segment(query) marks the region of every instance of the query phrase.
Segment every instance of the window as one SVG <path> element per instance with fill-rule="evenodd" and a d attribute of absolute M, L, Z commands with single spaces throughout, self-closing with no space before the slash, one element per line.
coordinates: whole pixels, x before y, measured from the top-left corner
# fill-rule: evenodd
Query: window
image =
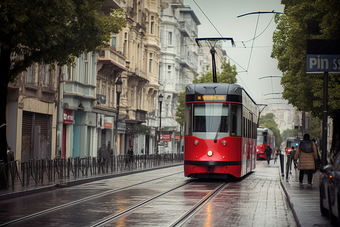
<path fill-rule="evenodd" d="M 116 33 L 112 33 L 111 45 L 113 49 L 116 49 Z"/>
<path fill-rule="evenodd" d="M 43 85 L 47 86 L 49 85 L 50 77 L 50 65 L 43 65 Z"/>
<path fill-rule="evenodd" d="M 154 26 L 154 22 L 151 22 L 150 33 L 153 34 L 154 30 L 153 32 Z"/>
<path fill-rule="evenodd" d="M 149 72 L 152 72 L 152 59 L 149 59 Z"/>
<path fill-rule="evenodd" d="M 36 67 L 37 66 L 33 65 L 32 66 L 28 68 L 25 74 L 25 82 L 28 83 L 35 83 L 35 71 Z"/>
<path fill-rule="evenodd" d="M 168 41 L 169 45 L 172 45 L 172 32 L 169 32 L 168 35 Z"/>
<path fill-rule="evenodd" d="M 171 79 L 171 65 L 168 65 L 168 78 L 167 78 L 169 82 Z"/>
<path fill-rule="evenodd" d="M 89 70 L 89 64 L 88 57 L 88 53 L 85 53 L 84 56 L 84 68 L 85 66 L 84 73 L 84 84 L 88 84 Z"/>
<path fill-rule="evenodd" d="M 232 104 L 231 107 L 231 136 L 241 136 L 241 107 L 240 105 L 236 105 Z"/>
<path fill-rule="evenodd" d="M 224 103 L 198 103 L 200 104 L 195 104 L 194 108 L 193 129 L 193 135 L 203 139 L 207 139 L 222 138 L 229 135 L 228 120 L 228 104 Z"/>

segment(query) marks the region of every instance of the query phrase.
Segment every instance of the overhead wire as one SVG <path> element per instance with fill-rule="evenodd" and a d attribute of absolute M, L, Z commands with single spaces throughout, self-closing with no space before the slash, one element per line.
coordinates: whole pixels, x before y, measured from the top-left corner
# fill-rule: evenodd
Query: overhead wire
<path fill-rule="evenodd" d="M 204 12 L 200 6 L 199 6 L 195 0 L 192 1 L 196 4 L 196 5 L 201 11 L 206 18 L 207 18 L 211 25 L 212 25 L 222 38 L 223 38 L 223 36 L 212 22 L 209 18 Z M 252 97 L 253 95 L 251 92 L 251 91 L 244 82 L 240 76 L 239 74 L 239 77 L 250 93 Z M 231 60 L 247 72 L 249 70 L 246 70 L 239 64 L 227 55 Z"/>

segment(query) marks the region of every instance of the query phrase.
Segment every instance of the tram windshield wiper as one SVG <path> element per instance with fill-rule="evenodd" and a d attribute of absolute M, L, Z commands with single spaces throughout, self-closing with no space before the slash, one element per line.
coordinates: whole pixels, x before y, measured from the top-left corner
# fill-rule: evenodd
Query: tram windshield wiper
<path fill-rule="evenodd" d="M 217 143 L 217 138 L 220 130 L 221 122 L 222 121 L 220 121 L 216 135 L 214 139 L 214 143 Z"/>

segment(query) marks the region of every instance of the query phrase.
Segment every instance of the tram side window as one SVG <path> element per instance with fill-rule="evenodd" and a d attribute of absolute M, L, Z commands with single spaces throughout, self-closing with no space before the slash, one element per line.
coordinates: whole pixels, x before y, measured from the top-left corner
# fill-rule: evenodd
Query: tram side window
<path fill-rule="evenodd" d="M 231 135 L 234 136 L 242 136 L 241 127 L 241 108 L 243 108 L 239 105 L 232 105 L 231 108 Z"/>
<path fill-rule="evenodd" d="M 186 104 L 185 107 L 185 119 L 184 123 L 185 135 L 189 135 L 188 136 L 192 135 L 192 104 Z"/>
<path fill-rule="evenodd" d="M 251 138 L 252 137 L 251 132 L 252 132 L 251 127 L 251 122 L 252 121 L 248 120 L 248 138 Z"/>

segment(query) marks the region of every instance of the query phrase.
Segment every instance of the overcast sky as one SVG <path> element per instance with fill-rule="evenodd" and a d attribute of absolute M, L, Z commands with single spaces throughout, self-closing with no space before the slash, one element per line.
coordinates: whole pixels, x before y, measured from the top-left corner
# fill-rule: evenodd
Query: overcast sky
<path fill-rule="evenodd" d="M 201 23 L 198 27 L 198 37 L 220 37 L 220 32 L 223 37 L 232 37 L 236 43 L 236 47 L 232 47 L 230 42 L 225 42 L 222 47 L 227 51 L 227 55 L 232 59 L 231 64 L 235 64 L 238 72 L 237 83 L 244 87 L 257 103 L 288 103 L 284 100 L 276 99 L 282 96 L 268 94 L 273 93 L 281 93 L 283 89 L 280 84 L 280 78 L 274 78 L 258 79 L 267 76 L 281 76 L 282 74 L 277 68 L 277 60 L 270 58 L 272 47 L 272 35 L 276 27 L 272 14 L 261 14 L 258 19 L 258 14 L 250 15 L 238 18 L 236 17 L 249 12 L 268 11 L 274 10 L 282 13 L 284 7 L 281 3 L 281 0 L 239 0 L 235 1 L 227 0 L 184 0 L 184 4 L 190 6 L 194 11 Z M 261 35 L 252 43 L 254 35 L 256 29 L 256 36 Z M 213 24 L 208 21 L 207 16 Z M 203 13 L 199 8 L 203 9 Z"/>

